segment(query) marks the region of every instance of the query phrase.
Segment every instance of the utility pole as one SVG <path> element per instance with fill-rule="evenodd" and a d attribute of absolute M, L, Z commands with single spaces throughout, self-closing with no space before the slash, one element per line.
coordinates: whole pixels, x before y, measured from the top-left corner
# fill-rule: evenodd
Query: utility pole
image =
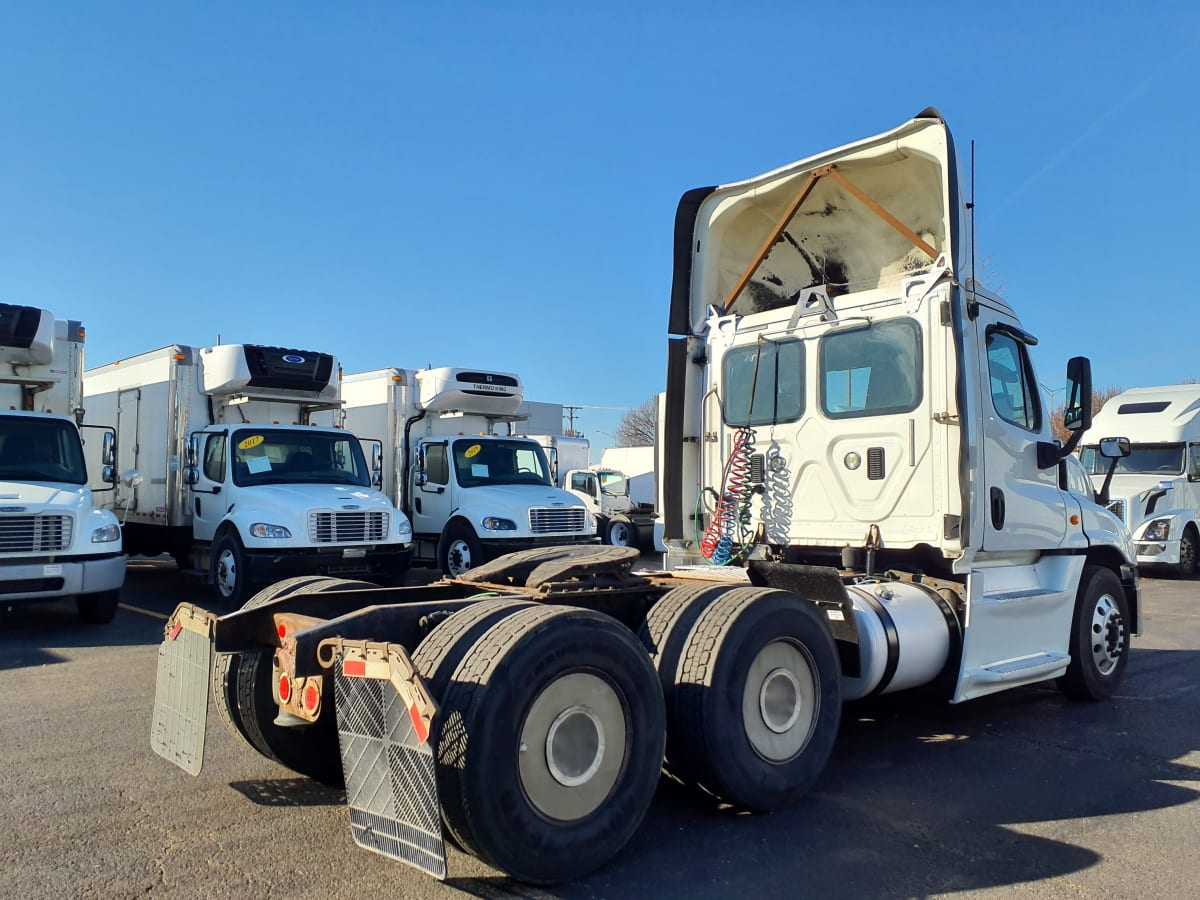
<path fill-rule="evenodd" d="M 579 406 L 569 405 L 563 407 L 565 417 L 568 419 L 568 425 L 565 436 L 577 436 L 574 424 L 576 413 L 584 407 Z"/>

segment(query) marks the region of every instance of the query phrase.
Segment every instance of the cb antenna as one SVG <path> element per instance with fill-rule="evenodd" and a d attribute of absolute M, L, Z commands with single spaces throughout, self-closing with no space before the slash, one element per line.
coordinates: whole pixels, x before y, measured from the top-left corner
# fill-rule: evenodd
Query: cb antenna
<path fill-rule="evenodd" d="M 975 142 L 972 138 L 970 148 L 970 199 L 966 207 L 971 211 L 971 280 L 972 286 L 971 290 L 973 294 L 977 291 L 978 285 L 976 278 L 975 257 L 975 220 L 974 216 L 975 200 Z"/>

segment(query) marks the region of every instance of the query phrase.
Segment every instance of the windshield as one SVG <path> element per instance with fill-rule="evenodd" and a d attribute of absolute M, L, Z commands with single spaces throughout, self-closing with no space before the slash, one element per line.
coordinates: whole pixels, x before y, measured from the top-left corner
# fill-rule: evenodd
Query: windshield
<path fill-rule="evenodd" d="M 546 459 L 540 445 L 528 440 L 484 440 L 468 438 L 453 441 L 454 466 L 458 484 L 465 488 L 485 485 L 528 484 L 551 486 Z"/>
<path fill-rule="evenodd" d="M 359 442 L 352 435 L 317 431 L 254 429 L 238 429 L 231 437 L 234 483 L 243 486 L 294 483 L 341 484 L 370 487 L 370 473 Z"/>
<path fill-rule="evenodd" d="M 1117 459 L 1116 474 L 1181 474 L 1184 470 L 1184 444 L 1159 444 L 1157 445 L 1133 445 L 1131 453 L 1128 457 Z M 1097 445 L 1083 448 L 1080 455 L 1082 463 L 1090 474 L 1099 475 L 1107 473 L 1110 461 L 1099 453 Z"/>
<path fill-rule="evenodd" d="M 600 471 L 599 476 L 601 490 L 605 493 L 612 496 L 628 496 L 628 485 L 626 479 L 622 473 L 613 471 Z"/>
<path fill-rule="evenodd" d="M 0 416 L 0 481 L 36 481 L 79 484 L 87 484 L 88 480 L 79 435 L 73 425 L 62 420 L 20 416 Z"/>

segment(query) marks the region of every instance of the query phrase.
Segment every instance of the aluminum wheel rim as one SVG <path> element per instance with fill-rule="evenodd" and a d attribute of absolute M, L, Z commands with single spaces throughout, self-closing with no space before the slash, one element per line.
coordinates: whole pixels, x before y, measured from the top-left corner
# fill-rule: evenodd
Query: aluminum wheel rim
<path fill-rule="evenodd" d="M 1114 598 L 1107 593 L 1099 597 L 1094 608 L 1089 637 L 1093 661 L 1097 670 L 1104 676 L 1110 675 L 1114 672 L 1125 649 L 1125 625 Z"/>
<path fill-rule="evenodd" d="M 472 568 L 471 552 L 468 542 L 462 539 L 455 539 L 450 542 L 447 553 L 448 567 L 452 575 L 461 575 Z"/>
<path fill-rule="evenodd" d="M 820 704 L 819 679 L 814 661 L 806 648 L 792 640 L 782 639 L 770 642 L 759 651 L 747 672 L 742 701 L 743 724 L 746 735 L 755 751 L 770 763 L 784 763 L 798 756 L 807 745 L 815 729 Z"/>
<path fill-rule="evenodd" d="M 237 581 L 236 557 L 231 549 L 224 549 L 218 558 L 217 567 L 217 586 L 222 595 L 226 597 L 232 596 L 236 589 Z"/>
<path fill-rule="evenodd" d="M 518 775 L 526 797 L 539 812 L 556 820 L 571 821 L 583 818 L 601 806 L 616 784 L 625 760 L 627 727 L 624 705 L 613 687 L 607 681 L 591 673 L 575 672 L 557 678 L 544 688 L 532 703 L 521 727 L 518 750 Z"/>

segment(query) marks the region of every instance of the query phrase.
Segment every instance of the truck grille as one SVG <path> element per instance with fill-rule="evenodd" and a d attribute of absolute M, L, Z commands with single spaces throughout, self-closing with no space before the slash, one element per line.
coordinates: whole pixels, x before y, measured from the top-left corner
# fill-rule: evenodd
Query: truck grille
<path fill-rule="evenodd" d="M 1124 499 L 1119 499 L 1108 502 L 1107 509 L 1123 521 L 1125 521 L 1126 504 Z"/>
<path fill-rule="evenodd" d="M 389 516 L 386 511 L 369 511 L 367 512 L 312 512 L 309 516 L 309 540 L 314 543 L 357 543 L 382 541 L 388 534 Z"/>
<path fill-rule="evenodd" d="M 534 508 L 529 510 L 529 519 L 531 531 L 536 534 L 571 532 L 584 532 L 586 528 L 586 510 L 581 507 L 562 507 L 560 508 Z"/>
<path fill-rule="evenodd" d="M 12 516 L 0 515 L 0 552 L 21 552 L 28 553 L 62 551 L 69 548 L 72 536 L 73 520 L 69 515 L 24 515 Z"/>

